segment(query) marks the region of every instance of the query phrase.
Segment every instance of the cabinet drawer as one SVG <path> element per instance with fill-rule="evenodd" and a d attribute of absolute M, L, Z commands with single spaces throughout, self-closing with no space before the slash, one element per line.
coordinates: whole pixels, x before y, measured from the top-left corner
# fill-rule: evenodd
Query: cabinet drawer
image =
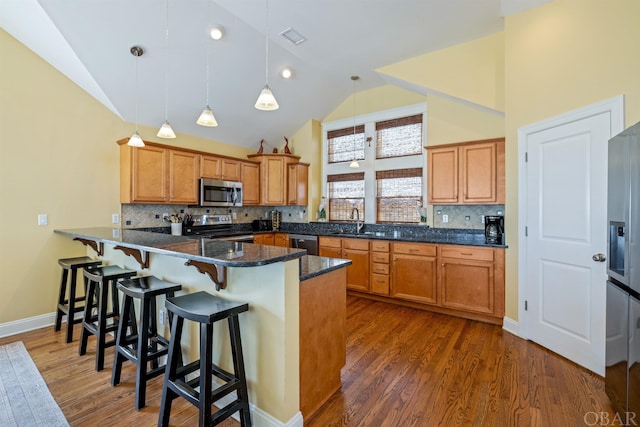
<path fill-rule="evenodd" d="M 320 236 L 319 241 L 319 245 L 325 247 L 340 248 L 341 246 L 341 240 L 340 238 Z"/>
<path fill-rule="evenodd" d="M 389 262 L 390 257 L 389 253 L 381 253 L 373 252 L 371 255 L 371 261 L 374 263 L 379 263 L 388 264 Z"/>
<path fill-rule="evenodd" d="M 484 261 L 494 261 L 494 250 L 490 248 L 484 248 L 468 246 L 441 246 L 441 257 L 446 258 L 451 258 L 468 259 Z"/>
<path fill-rule="evenodd" d="M 374 240 L 372 241 L 371 242 L 371 250 L 375 252 L 389 252 L 389 246 L 390 246 L 388 241 L 378 241 Z"/>
<path fill-rule="evenodd" d="M 397 242 L 393 244 L 393 249 L 394 253 L 427 256 L 436 256 L 437 250 L 435 245 L 408 243 Z"/>
<path fill-rule="evenodd" d="M 369 241 L 365 239 L 343 239 L 342 242 L 343 244 L 343 248 L 348 249 L 367 250 L 368 252 L 369 248 Z"/>
<path fill-rule="evenodd" d="M 372 274 L 371 287 L 371 292 L 377 294 L 385 295 L 389 295 L 389 276 L 387 275 Z"/>
<path fill-rule="evenodd" d="M 390 268 L 389 264 L 384 264 L 372 263 L 371 265 L 371 269 L 372 273 L 388 275 L 390 271 Z"/>

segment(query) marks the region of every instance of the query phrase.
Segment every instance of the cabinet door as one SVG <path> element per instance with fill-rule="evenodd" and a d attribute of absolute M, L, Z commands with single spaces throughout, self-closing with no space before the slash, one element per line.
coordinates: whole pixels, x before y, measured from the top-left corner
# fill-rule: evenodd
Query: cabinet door
<path fill-rule="evenodd" d="M 490 143 L 463 145 L 459 147 L 460 163 L 461 200 L 462 203 L 495 203 L 497 199 L 496 158 L 496 142 Z"/>
<path fill-rule="evenodd" d="M 169 181 L 170 185 L 170 203 L 195 204 L 198 202 L 199 155 L 193 153 L 170 150 L 170 177 Z"/>
<path fill-rule="evenodd" d="M 263 159 L 260 167 L 262 168 L 261 175 L 261 202 L 265 205 L 273 205 L 280 206 L 285 205 L 285 193 L 286 189 L 285 184 L 285 176 L 286 172 L 284 159 L 279 157 L 267 157 Z"/>
<path fill-rule="evenodd" d="M 204 178 L 217 179 L 221 179 L 221 158 L 217 157 L 209 156 L 201 156 L 200 177 Z"/>
<path fill-rule="evenodd" d="M 445 147 L 441 148 L 432 148 L 428 150 L 428 202 L 431 204 L 437 204 L 458 203 L 458 147 Z"/>
<path fill-rule="evenodd" d="M 342 258 L 351 260 L 352 264 L 347 267 L 347 288 L 363 292 L 369 292 L 370 265 L 369 250 L 350 249 L 346 248 L 342 250 L 343 254 Z"/>
<path fill-rule="evenodd" d="M 275 233 L 274 240 L 274 244 L 275 246 L 284 247 L 289 247 L 290 245 L 289 238 L 289 234 L 285 233 Z"/>
<path fill-rule="evenodd" d="M 392 273 L 391 296 L 397 298 L 421 303 L 432 304 L 437 304 L 438 300 L 437 296 L 436 263 L 437 258 L 434 256 L 424 256 L 394 253 L 393 258 Z"/>
<path fill-rule="evenodd" d="M 259 164 L 249 163 L 245 163 L 243 162 L 241 166 L 241 181 L 243 185 L 242 193 L 243 205 L 258 205 L 260 201 L 259 196 Z"/>
<path fill-rule="evenodd" d="M 157 202 L 164 203 L 168 201 L 168 196 L 167 192 L 168 188 L 168 150 L 160 147 L 147 146 L 133 149 L 132 175 L 131 202 Z"/>
<path fill-rule="evenodd" d="M 241 181 L 241 166 L 239 161 L 235 160 L 222 158 L 221 161 L 221 176 L 223 180 L 232 181 Z"/>
<path fill-rule="evenodd" d="M 307 206 L 308 202 L 308 164 L 297 163 L 299 164 L 288 164 L 288 181 L 287 198 L 288 196 L 287 205 Z"/>
<path fill-rule="evenodd" d="M 262 233 L 258 234 L 254 234 L 254 244 L 257 244 L 274 246 L 275 242 L 275 238 L 274 237 L 275 233 Z"/>
<path fill-rule="evenodd" d="M 490 262 L 442 258 L 440 262 L 440 270 L 439 274 L 442 306 L 466 311 L 470 311 L 488 314 L 496 314 L 494 275 L 494 264 Z"/>

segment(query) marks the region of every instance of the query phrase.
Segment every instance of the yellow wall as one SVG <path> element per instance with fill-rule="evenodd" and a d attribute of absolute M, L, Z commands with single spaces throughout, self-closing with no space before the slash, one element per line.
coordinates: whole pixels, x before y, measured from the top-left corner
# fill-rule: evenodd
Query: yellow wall
<path fill-rule="evenodd" d="M 309 178 L 307 221 L 316 221 L 316 211 L 322 195 L 321 181 L 322 179 L 322 164 L 317 160 L 321 159 L 322 151 L 322 143 L 321 124 L 316 120 L 310 120 L 289 138 L 289 145 L 293 154 L 300 156 L 302 162 L 310 163 L 308 180 Z"/>
<path fill-rule="evenodd" d="M 87 252 L 81 244 L 53 234 L 54 228 L 63 228 L 110 225 L 112 213 L 119 213 L 119 150 L 115 141 L 133 134 L 134 124 L 124 122 L 92 97 L 4 31 L 0 31 L 0 158 L 0 222 L 8 225 L 0 228 L 0 324 L 54 312 L 55 308 L 60 270 L 57 264 L 57 258 L 83 255 Z M 212 141 L 178 135 L 173 145 L 243 157 L 251 150 Z M 162 142 L 155 137 L 156 129 L 141 127 L 140 132 L 145 139 Z M 48 214 L 49 226 L 37 226 L 37 214 Z"/>
<path fill-rule="evenodd" d="M 622 94 L 625 95 L 625 127 L 640 121 L 640 60 L 637 43 L 640 38 L 640 3 L 636 0 L 555 0 L 536 8 L 505 19 L 505 48 L 506 138 L 506 174 L 507 192 L 505 225 L 509 246 L 506 262 L 507 286 L 507 316 L 517 320 L 517 273 L 518 248 L 517 241 L 517 184 L 517 128 Z"/>

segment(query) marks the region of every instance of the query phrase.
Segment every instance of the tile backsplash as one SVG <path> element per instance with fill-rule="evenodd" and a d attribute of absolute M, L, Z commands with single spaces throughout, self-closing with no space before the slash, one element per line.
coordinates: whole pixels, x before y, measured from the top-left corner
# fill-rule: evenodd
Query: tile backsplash
<path fill-rule="evenodd" d="M 234 223 L 250 223 L 256 219 L 264 219 L 268 218 L 268 212 L 272 210 L 277 210 L 282 212 L 282 221 L 297 223 L 305 223 L 309 221 L 307 208 L 304 206 L 280 206 L 276 207 L 260 206 L 247 206 L 231 208 L 203 207 L 185 205 L 141 204 L 121 204 L 121 219 L 123 228 L 159 227 L 168 226 L 168 222 L 163 221 L 163 214 L 183 214 L 188 213 L 193 215 L 214 214 L 235 214 Z"/>
<path fill-rule="evenodd" d="M 433 219 L 433 227 L 438 228 L 473 229 L 484 229 L 484 224 L 482 220 L 483 216 L 492 215 L 504 215 L 504 205 L 434 205 L 432 213 Z M 448 222 L 442 220 L 446 214 Z"/>

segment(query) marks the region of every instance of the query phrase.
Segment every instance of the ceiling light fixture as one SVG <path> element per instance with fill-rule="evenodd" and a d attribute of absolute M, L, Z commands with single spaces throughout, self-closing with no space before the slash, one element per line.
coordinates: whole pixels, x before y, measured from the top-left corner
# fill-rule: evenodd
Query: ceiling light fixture
<path fill-rule="evenodd" d="M 295 45 L 298 45 L 302 43 L 307 39 L 295 30 L 293 28 L 289 27 L 279 34 L 288 40 Z"/>
<path fill-rule="evenodd" d="M 210 40 L 207 40 L 206 49 L 206 106 L 198 118 L 196 122 L 199 125 L 209 127 L 215 127 L 219 125 L 210 107 L 209 102 L 209 79 L 210 71 L 209 67 L 210 61 L 209 62 L 210 50 Z M 209 16 L 209 6 L 210 2 L 207 0 L 207 16 Z M 213 35 L 213 28 L 210 33 L 212 39 L 217 40 Z"/>
<path fill-rule="evenodd" d="M 266 26 L 265 49 L 265 79 L 266 83 L 264 87 L 261 91 L 254 108 L 261 110 L 268 111 L 278 110 L 279 106 L 268 84 L 268 68 L 269 24 L 268 18 L 269 14 L 268 0 L 265 0 L 266 6 Z"/>
<path fill-rule="evenodd" d="M 165 120 L 158 132 L 157 136 L 161 138 L 176 138 L 176 136 L 168 121 L 168 79 L 169 57 L 169 1 L 167 0 L 166 3 L 166 22 L 165 29 L 166 51 L 166 55 L 165 62 L 166 60 L 165 71 Z"/>
<path fill-rule="evenodd" d="M 136 88 L 135 97 L 135 131 L 127 143 L 127 145 L 135 147 L 143 147 L 145 146 L 144 142 L 140 136 L 138 132 L 138 62 L 138 58 L 143 55 L 144 51 L 141 47 L 136 45 L 130 48 L 130 53 L 136 57 L 135 68 L 135 84 Z"/>
<path fill-rule="evenodd" d="M 285 67 L 281 72 L 280 74 L 282 78 L 287 79 L 289 79 L 293 77 L 293 69 L 290 67 Z"/>
<path fill-rule="evenodd" d="M 356 83 L 359 79 L 359 76 L 351 76 L 351 80 L 353 81 L 353 159 L 349 165 L 350 168 L 359 168 L 360 166 L 356 158 Z"/>
<path fill-rule="evenodd" d="M 220 25 L 216 25 L 212 27 L 210 31 L 210 35 L 211 39 L 216 40 L 216 41 L 222 39 L 224 35 L 224 29 L 225 28 Z"/>

